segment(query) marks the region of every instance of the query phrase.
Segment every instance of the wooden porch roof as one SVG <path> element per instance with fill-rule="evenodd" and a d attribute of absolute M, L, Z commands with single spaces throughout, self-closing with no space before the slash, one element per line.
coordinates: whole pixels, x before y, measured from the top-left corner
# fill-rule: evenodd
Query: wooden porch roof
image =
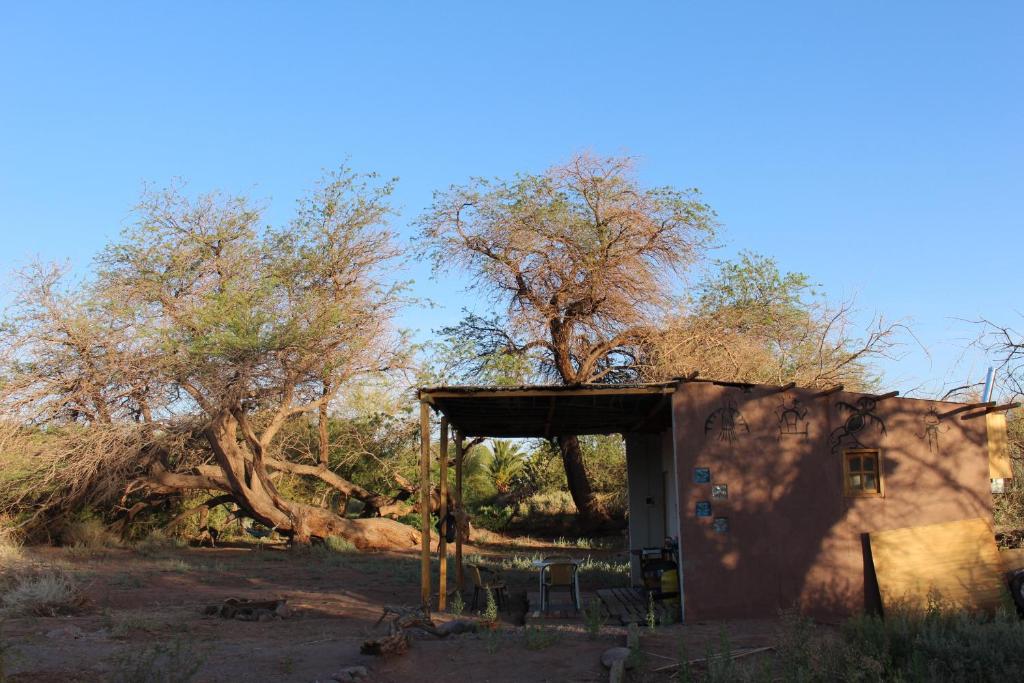
<path fill-rule="evenodd" d="M 418 397 L 442 413 L 465 437 L 548 438 L 553 436 L 639 432 L 661 432 L 671 426 L 671 395 L 675 390 L 676 382 L 652 384 L 549 386 L 457 386 L 427 387 L 419 390 Z"/>

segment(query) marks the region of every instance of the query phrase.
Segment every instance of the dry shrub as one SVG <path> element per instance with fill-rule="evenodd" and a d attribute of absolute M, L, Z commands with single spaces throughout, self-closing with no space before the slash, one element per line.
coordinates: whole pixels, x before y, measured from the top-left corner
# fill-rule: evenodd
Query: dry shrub
<path fill-rule="evenodd" d="M 64 545 L 79 549 L 94 550 L 100 550 L 118 547 L 120 543 L 117 537 L 107 529 L 100 519 L 93 518 L 86 518 L 69 524 L 64 529 L 61 535 L 61 540 Z"/>
<path fill-rule="evenodd" d="M 0 514 L 15 515 L 30 540 L 52 540 L 50 533 L 85 510 L 104 510 L 119 499 L 130 481 L 139 474 L 142 454 L 155 443 L 152 431 L 138 425 L 98 425 L 87 427 L 68 425 L 47 430 L 31 429 L 0 418 Z M 173 442 L 176 435 L 162 437 L 162 441 Z"/>
<path fill-rule="evenodd" d="M 3 611 L 9 614 L 41 616 L 54 616 L 78 612 L 85 606 L 85 599 L 74 580 L 69 574 L 58 568 L 49 568 L 40 571 L 24 572 L 16 576 L 0 600 Z"/>
<path fill-rule="evenodd" d="M 168 535 L 160 530 L 155 530 L 148 535 L 134 544 L 132 547 L 135 552 L 145 557 L 158 557 L 171 551 L 185 547 L 185 542 L 179 538 Z"/>
<path fill-rule="evenodd" d="M 23 558 L 22 545 L 20 536 L 10 524 L 6 518 L 0 517 L 0 565 L 5 565 L 9 566 Z"/>
<path fill-rule="evenodd" d="M 519 512 L 520 516 L 529 518 L 568 514 L 576 514 L 576 507 L 569 492 L 562 490 L 535 494 L 521 502 Z"/>

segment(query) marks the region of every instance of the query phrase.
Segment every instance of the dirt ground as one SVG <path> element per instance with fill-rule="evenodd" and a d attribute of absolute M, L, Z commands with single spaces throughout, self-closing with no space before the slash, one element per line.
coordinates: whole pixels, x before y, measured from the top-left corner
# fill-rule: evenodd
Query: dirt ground
<path fill-rule="evenodd" d="M 56 681 L 330 681 L 335 673 L 349 666 L 365 666 L 372 681 L 420 681 L 439 675 L 455 681 L 604 681 L 608 674 L 598 661 L 604 649 L 625 644 L 625 628 L 605 623 L 597 637 L 587 633 L 582 620 L 551 621 L 537 627 L 524 628 L 525 592 L 537 580 L 527 565 L 530 556 L 559 553 L 598 561 L 580 576 L 585 590 L 625 583 L 624 554 L 611 551 L 546 546 L 533 540 L 467 548 L 493 563 L 506 562 L 503 574 L 510 585 L 510 607 L 497 631 L 415 640 L 407 654 L 385 659 L 359 654 L 362 640 L 381 631 L 375 626 L 384 605 L 413 605 L 419 603 L 419 565 L 416 553 L 298 552 L 276 547 L 171 548 L 146 555 L 127 549 L 82 550 L 52 548 L 26 549 L 24 562 L 64 567 L 83 588 L 89 602 L 78 614 L 54 617 L 9 617 L 0 623 L 3 659 L 8 680 L 17 682 Z M 724 629 L 733 648 L 769 646 L 777 635 L 777 624 L 766 621 L 643 628 L 639 666 L 629 680 L 669 680 L 670 671 L 655 671 L 675 662 L 682 642 L 692 658 L 718 646 Z M 229 620 L 203 615 L 203 608 L 230 597 L 254 599 L 286 598 L 293 612 L 287 619 L 253 622 Z M 438 622 L 454 618 L 452 614 L 434 615 Z"/>

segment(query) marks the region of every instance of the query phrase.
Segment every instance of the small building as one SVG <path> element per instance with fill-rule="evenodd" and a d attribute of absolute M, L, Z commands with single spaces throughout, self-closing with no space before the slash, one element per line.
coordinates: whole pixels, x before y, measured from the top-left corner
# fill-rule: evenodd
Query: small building
<path fill-rule="evenodd" d="M 992 519 L 991 478 L 1008 475 L 990 468 L 990 427 L 998 432 L 997 406 L 901 398 L 895 392 L 879 395 L 845 392 L 840 386 L 827 390 L 683 379 L 661 384 L 509 387 L 438 387 L 419 390 L 425 423 L 428 409 L 436 410 L 463 437 L 547 438 L 561 434 L 623 434 L 626 445 L 629 503 L 629 545 L 632 550 L 661 545 L 667 536 L 678 543 L 682 620 L 772 616 L 794 605 L 815 616 L 843 616 L 879 605 L 867 533 L 975 518 Z M 639 560 L 634 557 L 631 575 L 635 586 L 640 584 Z M 424 576 L 425 602 L 429 601 L 429 578 Z"/>

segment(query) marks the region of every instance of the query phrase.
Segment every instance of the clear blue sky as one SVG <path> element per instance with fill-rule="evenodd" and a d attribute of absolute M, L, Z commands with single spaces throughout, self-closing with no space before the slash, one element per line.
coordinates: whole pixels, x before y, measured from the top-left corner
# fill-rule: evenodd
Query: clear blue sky
<path fill-rule="evenodd" d="M 287 220 L 294 201 L 320 173 L 348 158 L 355 168 L 399 176 L 400 231 L 429 203 L 432 190 L 475 176 L 537 171 L 580 150 L 639 155 L 645 182 L 701 187 L 725 225 L 723 257 L 746 247 L 776 257 L 784 268 L 808 272 L 833 297 L 856 294 L 865 318 L 877 311 L 891 318 L 911 317 L 930 358 L 918 347 L 885 368 L 888 386 L 925 392 L 983 372 L 984 359 L 973 356 L 956 366 L 960 343 L 975 331 L 955 318 L 989 317 L 1018 322 L 1019 266 L 1024 249 L 1024 6 L 1017 2 L 573 2 L 439 2 L 427 3 L 251 2 L 103 3 L 6 3 L 0 13 L 0 268 L 5 272 L 31 258 L 70 259 L 79 268 L 120 229 L 143 183 L 185 176 L 193 189 L 224 188 L 272 200 L 270 220 Z M 452 321 L 469 298 L 454 282 L 431 282 L 423 268 L 412 268 L 418 291 L 448 306 L 406 314 L 403 322 L 422 331 Z"/>

